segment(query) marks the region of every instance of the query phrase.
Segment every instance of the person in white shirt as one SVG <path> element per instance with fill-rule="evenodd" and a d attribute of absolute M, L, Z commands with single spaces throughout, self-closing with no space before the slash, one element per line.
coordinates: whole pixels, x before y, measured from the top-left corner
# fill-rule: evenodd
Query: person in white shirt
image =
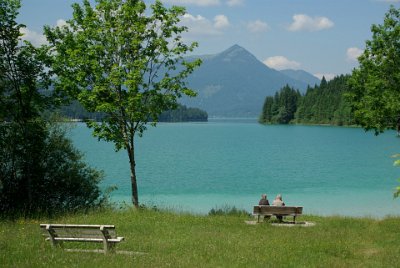
<path fill-rule="evenodd" d="M 282 195 L 280 194 L 278 194 L 274 200 L 273 199 L 272 206 L 285 206 L 285 204 L 282 200 Z M 283 221 L 283 216 L 276 216 L 276 217 L 280 222 Z"/>

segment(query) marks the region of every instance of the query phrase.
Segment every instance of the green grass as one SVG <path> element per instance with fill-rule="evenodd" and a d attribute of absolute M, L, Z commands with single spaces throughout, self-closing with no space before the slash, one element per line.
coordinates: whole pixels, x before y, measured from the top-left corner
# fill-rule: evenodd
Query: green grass
<path fill-rule="evenodd" d="M 0 267 L 173 267 L 381 267 L 397 267 L 400 262 L 400 218 L 386 218 L 382 220 L 363 218 L 300 216 L 299 220 L 315 222 L 314 227 L 278 227 L 265 223 L 254 225 L 244 224 L 249 218 L 242 216 L 199 216 L 147 210 L 143 211 L 128 210 L 93 212 L 87 215 L 81 214 L 64 216 L 53 219 L 0 221 Z M 117 250 L 147 253 L 130 255 L 69 252 L 54 248 L 42 237 L 39 223 L 49 223 L 100 224 L 116 224 L 118 235 L 125 237 L 125 241 L 117 245 Z M 65 248 L 101 248 L 101 244 L 85 243 L 65 243 Z"/>

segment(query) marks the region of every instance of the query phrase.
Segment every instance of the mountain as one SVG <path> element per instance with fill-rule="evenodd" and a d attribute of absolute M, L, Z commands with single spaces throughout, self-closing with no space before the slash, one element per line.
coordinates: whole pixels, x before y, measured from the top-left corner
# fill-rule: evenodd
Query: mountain
<path fill-rule="evenodd" d="M 318 85 L 320 84 L 321 80 L 313 75 L 307 72 L 302 70 L 297 70 L 287 69 L 285 70 L 281 70 L 280 72 L 296 80 L 302 81 L 307 83 L 307 84 L 311 86 Z"/>
<path fill-rule="evenodd" d="M 187 82 L 189 86 L 198 92 L 198 96 L 194 98 L 182 98 L 182 104 L 192 107 L 197 107 L 201 109 L 206 110 L 209 116 L 242 117 L 256 117 L 260 114 L 265 97 L 271 95 L 287 84 L 303 92 L 307 87 L 308 83 L 304 81 L 293 78 L 283 73 L 268 67 L 257 59 L 257 58 L 245 49 L 237 45 L 235 45 L 217 55 L 197 56 L 203 60 L 203 64 L 190 75 Z"/>

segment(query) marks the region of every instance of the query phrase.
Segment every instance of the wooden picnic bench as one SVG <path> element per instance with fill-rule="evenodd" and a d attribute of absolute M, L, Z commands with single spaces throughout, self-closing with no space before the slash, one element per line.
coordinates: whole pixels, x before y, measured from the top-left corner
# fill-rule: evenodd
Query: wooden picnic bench
<path fill-rule="evenodd" d="M 124 240 L 124 237 L 117 237 L 115 227 L 114 225 L 89 225 L 67 224 L 40 224 L 40 228 L 42 229 L 44 236 L 47 236 L 46 240 L 51 241 L 53 247 L 61 244 L 63 242 L 92 242 L 103 243 L 104 254 L 114 249 L 116 243 L 118 243 Z"/>
<path fill-rule="evenodd" d="M 296 218 L 297 216 L 302 214 L 303 207 L 285 206 L 277 206 L 261 205 L 257 205 L 253 207 L 253 215 L 257 216 L 257 222 L 259 222 L 261 216 L 293 216 L 293 220 L 294 224 L 296 222 Z"/>

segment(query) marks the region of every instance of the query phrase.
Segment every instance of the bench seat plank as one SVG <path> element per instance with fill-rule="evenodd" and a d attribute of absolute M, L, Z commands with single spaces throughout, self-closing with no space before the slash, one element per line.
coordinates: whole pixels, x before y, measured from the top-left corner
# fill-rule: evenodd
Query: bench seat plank
<path fill-rule="evenodd" d="M 102 227 L 108 229 L 115 229 L 115 225 L 94 225 L 76 224 L 40 224 L 41 229 L 42 228 L 46 228 L 46 226 L 50 226 L 53 228 L 70 228 L 70 229 L 75 228 L 79 228 L 86 229 L 84 228 L 93 229 L 99 229 Z"/>
<path fill-rule="evenodd" d="M 88 238 L 70 237 L 54 237 L 54 240 L 59 241 L 66 241 L 85 242 L 103 242 L 103 239 L 101 238 Z M 107 242 L 112 243 L 118 243 L 124 240 L 124 237 L 116 237 L 118 238 L 107 239 Z M 47 241 L 51 240 L 50 238 L 46 238 Z"/>

